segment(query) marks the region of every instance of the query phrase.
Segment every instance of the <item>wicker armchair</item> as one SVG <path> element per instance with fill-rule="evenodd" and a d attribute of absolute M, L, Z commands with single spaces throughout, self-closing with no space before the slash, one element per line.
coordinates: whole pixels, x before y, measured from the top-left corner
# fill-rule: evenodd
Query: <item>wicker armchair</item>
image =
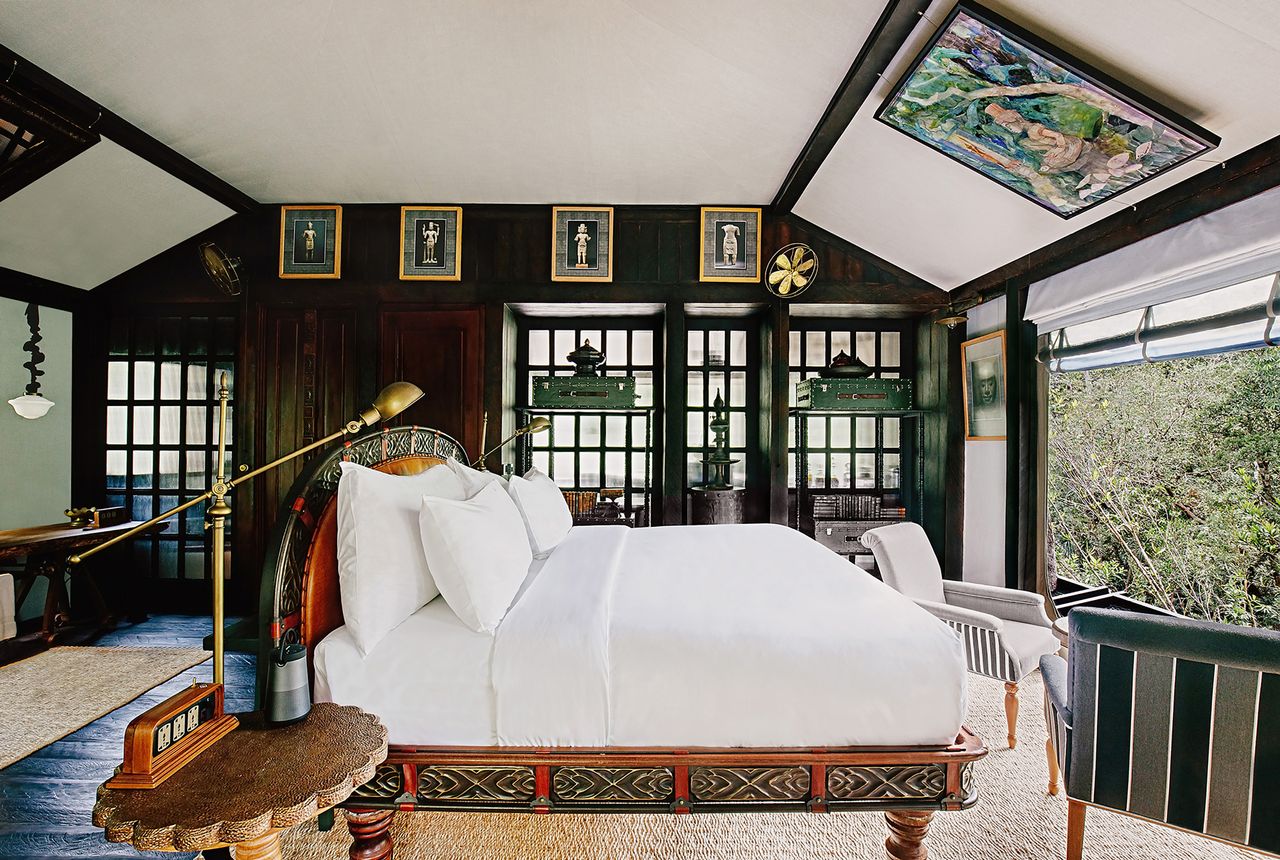
<path fill-rule="evenodd" d="M 1280 689 L 1280 633 L 1184 619 L 1081 607 L 1070 612 L 1069 664 L 1054 654 L 1040 660 L 1047 696 L 1046 713 L 1050 737 L 1065 778 L 1068 798 L 1067 859 L 1081 860 L 1086 810 L 1091 804 L 1269 853 L 1280 853 Z"/>
<path fill-rule="evenodd" d="M 1044 607 L 1043 598 L 1034 593 L 979 584 L 945 580 L 924 530 L 916 523 L 899 523 L 869 531 L 862 536 L 862 544 L 872 550 L 884 581 L 954 628 L 964 641 L 969 671 L 1005 682 L 1005 705 L 1008 747 L 1015 748 L 1018 711 L 1018 684 L 1036 668 L 1042 655 L 1055 653 L 1059 646 Z"/>

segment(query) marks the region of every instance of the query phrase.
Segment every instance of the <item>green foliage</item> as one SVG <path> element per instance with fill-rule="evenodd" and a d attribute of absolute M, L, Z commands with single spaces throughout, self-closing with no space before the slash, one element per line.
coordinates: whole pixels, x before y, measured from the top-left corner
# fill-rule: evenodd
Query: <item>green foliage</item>
<path fill-rule="evenodd" d="M 1131 596 L 1193 617 L 1280 629 L 1280 350 L 1268 350 L 1053 376 L 1050 389 L 1049 514 L 1058 574 L 1127 591 Z"/>

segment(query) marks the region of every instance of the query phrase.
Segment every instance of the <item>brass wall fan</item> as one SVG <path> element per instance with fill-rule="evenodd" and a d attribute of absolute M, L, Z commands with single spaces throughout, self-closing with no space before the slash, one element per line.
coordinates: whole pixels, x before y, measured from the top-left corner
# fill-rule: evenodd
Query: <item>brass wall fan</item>
<path fill-rule="evenodd" d="M 241 292 L 241 284 L 239 272 L 240 258 L 229 256 L 213 242 L 205 242 L 199 246 L 199 255 L 207 275 L 220 291 L 229 296 L 239 296 Z"/>
<path fill-rule="evenodd" d="M 797 242 L 783 247 L 773 256 L 766 283 L 770 292 L 776 296 L 788 299 L 795 297 L 814 284 L 818 270 L 818 265 L 815 253 L 809 246 Z"/>

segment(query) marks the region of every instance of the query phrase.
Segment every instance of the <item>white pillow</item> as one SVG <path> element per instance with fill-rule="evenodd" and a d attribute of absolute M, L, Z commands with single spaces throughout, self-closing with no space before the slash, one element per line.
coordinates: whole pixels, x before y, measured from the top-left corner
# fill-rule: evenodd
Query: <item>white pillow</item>
<path fill-rule="evenodd" d="M 461 621 L 477 632 L 493 632 L 505 616 L 525 578 L 533 558 L 523 522 L 514 502 L 502 487 L 493 481 L 470 500 L 460 501 L 429 497 L 422 498 L 419 518 L 422 544 L 432 564 L 432 573 L 442 595 Z"/>
<path fill-rule="evenodd" d="M 534 554 L 541 556 L 553 550 L 569 531 L 573 524 L 572 515 L 562 492 L 552 479 L 534 467 L 528 471 L 524 477 L 514 476 L 509 481 L 509 492 L 517 504 L 526 526 Z"/>
<path fill-rule="evenodd" d="M 461 483 L 464 489 L 466 499 L 471 499 L 489 484 L 498 482 L 505 491 L 508 482 L 501 475 L 485 470 L 478 470 L 458 461 L 451 459 L 446 463 Z"/>
<path fill-rule="evenodd" d="M 461 500 L 465 489 L 451 469 L 437 465 L 416 476 L 389 475 L 355 463 L 342 462 L 338 488 L 337 547 L 340 592 L 344 621 L 362 654 L 367 655 L 389 632 L 440 593 L 424 555 L 417 519 L 424 495 Z"/>

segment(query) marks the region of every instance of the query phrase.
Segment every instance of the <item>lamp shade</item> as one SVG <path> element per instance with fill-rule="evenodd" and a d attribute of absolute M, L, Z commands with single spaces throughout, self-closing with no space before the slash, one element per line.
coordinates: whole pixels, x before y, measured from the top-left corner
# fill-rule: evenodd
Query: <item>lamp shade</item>
<path fill-rule="evenodd" d="M 38 394 L 25 394 L 7 401 L 18 415 L 26 419 L 34 420 L 43 417 L 56 403 Z"/>
<path fill-rule="evenodd" d="M 386 421 L 395 417 L 424 396 L 424 392 L 417 386 L 411 383 L 403 381 L 398 381 L 390 384 L 381 391 L 373 402 L 372 407 L 378 414 L 379 420 Z"/>
<path fill-rule="evenodd" d="M 528 433 L 540 433 L 545 431 L 551 427 L 551 420 L 544 416 L 536 416 L 530 422 L 524 430 Z"/>

